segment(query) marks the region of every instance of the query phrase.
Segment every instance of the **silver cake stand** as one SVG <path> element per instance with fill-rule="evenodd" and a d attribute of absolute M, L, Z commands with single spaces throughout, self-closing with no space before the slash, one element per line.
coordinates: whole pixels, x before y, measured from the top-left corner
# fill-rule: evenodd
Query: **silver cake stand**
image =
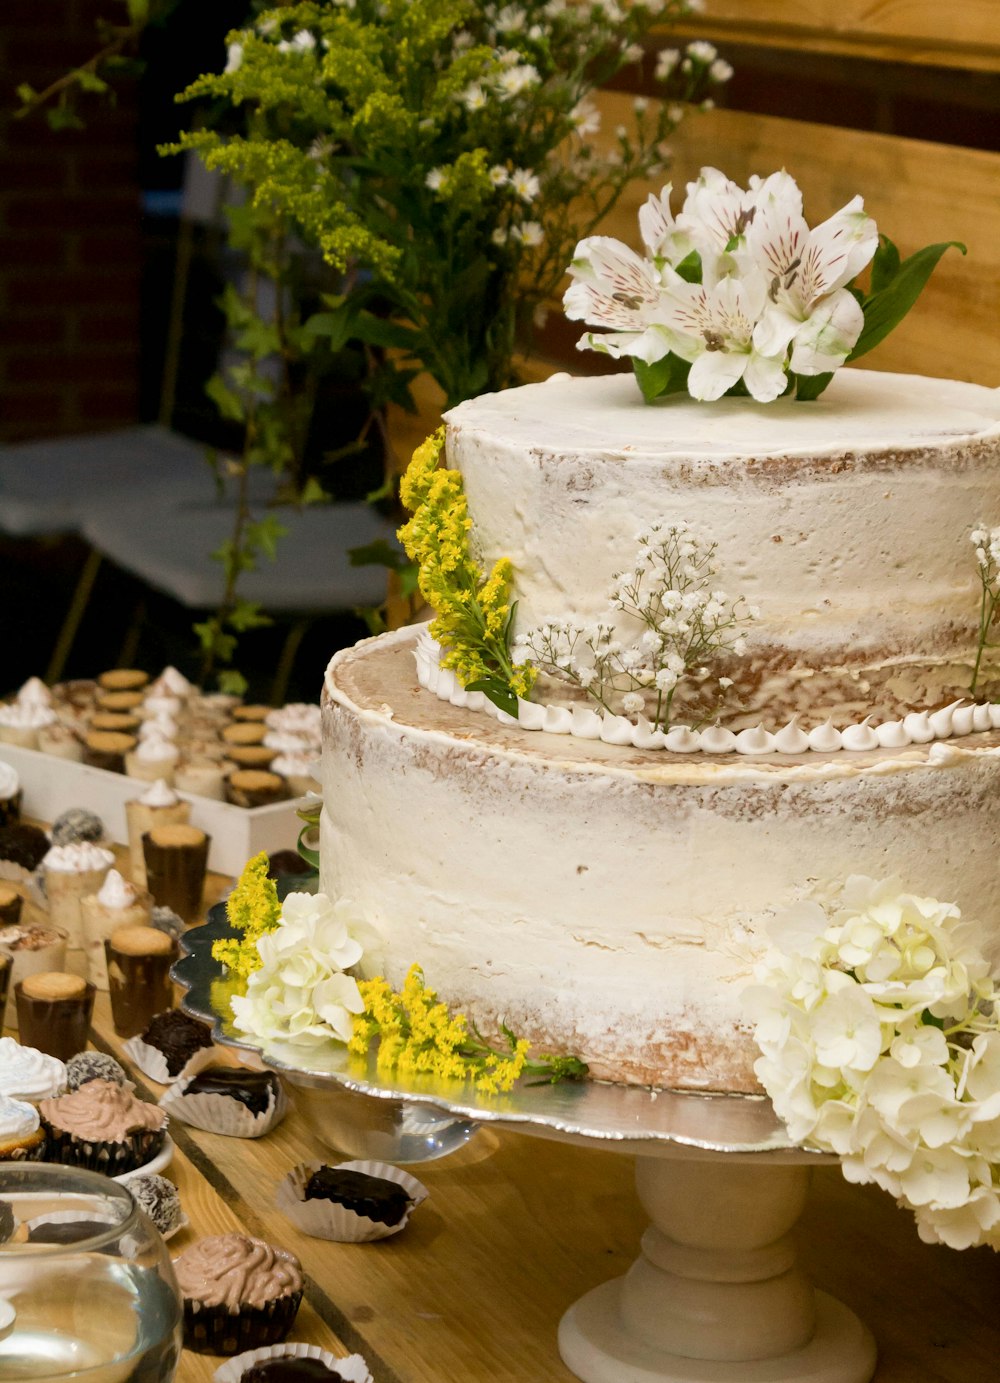
<path fill-rule="evenodd" d="M 829 1159 L 795 1145 L 764 1097 L 692 1094 L 590 1082 L 555 1085 L 520 1085 L 507 1095 L 491 1096 L 423 1077 L 408 1081 L 392 1078 L 334 1048 L 314 1053 L 285 1044 L 257 1045 L 234 1031 L 228 1012 L 232 988 L 211 956 L 212 941 L 229 934 L 223 906 L 183 939 L 187 952 L 173 972 L 185 992 L 183 1008 L 212 1024 L 217 1040 L 255 1055 L 291 1085 L 303 1115 L 323 1141 L 340 1152 L 390 1161 L 419 1161 L 453 1152 L 484 1123 L 520 1133 L 634 1155 L 638 1196 L 651 1221 L 642 1238 L 641 1253 L 625 1275 L 591 1290 L 567 1311 L 559 1325 L 559 1349 L 565 1364 L 584 1383 L 869 1383 L 875 1369 L 875 1345 L 869 1331 L 841 1302 L 813 1289 L 797 1261 L 791 1231 L 804 1207 L 811 1168 Z"/>

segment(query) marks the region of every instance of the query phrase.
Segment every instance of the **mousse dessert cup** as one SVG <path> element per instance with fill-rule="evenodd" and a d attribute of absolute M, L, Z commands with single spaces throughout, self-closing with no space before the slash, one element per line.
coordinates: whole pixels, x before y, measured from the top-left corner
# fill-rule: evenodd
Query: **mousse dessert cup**
<path fill-rule="evenodd" d="M 0 928 L 0 948 L 11 956 L 12 963 L 6 1009 L 6 1013 L 0 1012 L 4 1027 L 12 1028 L 17 1026 L 16 1006 L 14 999 L 14 988 L 17 983 L 31 975 L 47 971 L 61 971 L 65 963 L 67 937 L 64 932 L 49 925 L 25 922 Z"/>
<path fill-rule="evenodd" d="M 174 938 L 154 927 L 142 925 L 124 925 L 117 928 L 104 943 L 108 983 L 114 1029 L 118 1037 L 129 1038 L 142 1034 L 155 1015 L 169 1009 L 174 1001 L 170 971 L 180 952 Z"/>
<path fill-rule="evenodd" d="M 205 832 L 189 824 L 156 825 L 143 835 L 142 839 L 148 887 L 158 905 L 168 907 L 189 923 L 200 915 L 210 839 Z"/>
<path fill-rule="evenodd" d="M 96 989 L 80 976 L 61 972 L 42 972 L 27 977 L 14 986 L 20 1041 L 64 1062 L 87 1047 Z"/>
<path fill-rule="evenodd" d="M 164 778 L 160 778 L 137 798 L 126 802 L 125 807 L 128 832 L 130 872 L 134 883 L 141 887 L 146 886 L 146 872 L 142 841 L 142 836 L 157 826 L 189 823 L 191 804 L 179 796 Z"/>
<path fill-rule="evenodd" d="M 100 990 L 106 991 L 109 986 L 105 950 L 105 940 L 121 927 L 130 926 L 136 927 L 151 922 L 152 898 L 126 879 L 115 869 L 110 869 L 98 893 L 83 897 L 81 907 L 87 965 L 87 979 Z"/>
<path fill-rule="evenodd" d="M 66 966 L 71 972 L 86 977 L 85 939 L 82 906 L 82 898 L 99 891 L 114 862 L 114 855 L 110 850 L 91 842 L 79 841 L 71 844 L 52 847 L 45 856 L 41 865 L 51 924 L 65 932 L 67 937 Z"/>

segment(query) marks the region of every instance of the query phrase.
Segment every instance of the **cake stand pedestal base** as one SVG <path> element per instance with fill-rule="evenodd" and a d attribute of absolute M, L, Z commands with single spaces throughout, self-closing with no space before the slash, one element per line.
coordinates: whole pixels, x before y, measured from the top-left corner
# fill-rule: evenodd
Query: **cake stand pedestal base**
<path fill-rule="evenodd" d="M 728 1154 L 699 1153 L 675 1148 L 636 1159 L 639 1198 L 653 1221 L 642 1238 L 642 1253 L 626 1275 L 589 1292 L 566 1312 L 559 1327 L 559 1349 L 565 1364 L 584 1383 L 869 1383 L 875 1368 L 875 1344 L 868 1330 L 846 1306 L 814 1290 L 799 1267 L 790 1233 L 803 1208 L 810 1168 L 796 1163 L 795 1154 L 763 1160 Z"/>

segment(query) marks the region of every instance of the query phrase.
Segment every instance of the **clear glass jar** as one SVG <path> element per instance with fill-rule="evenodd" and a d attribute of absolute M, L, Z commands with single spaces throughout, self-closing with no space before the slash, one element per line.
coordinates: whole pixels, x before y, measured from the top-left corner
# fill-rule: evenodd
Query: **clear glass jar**
<path fill-rule="evenodd" d="M 94 1172 L 51 1164 L 4 1162 L 0 1164 L 0 1383 L 20 1383 L 24 1380 L 85 1380 L 89 1383 L 164 1383 L 174 1377 L 181 1346 L 181 1300 L 165 1243 L 149 1219 L 139 1209 L 126 1186 Z"/>

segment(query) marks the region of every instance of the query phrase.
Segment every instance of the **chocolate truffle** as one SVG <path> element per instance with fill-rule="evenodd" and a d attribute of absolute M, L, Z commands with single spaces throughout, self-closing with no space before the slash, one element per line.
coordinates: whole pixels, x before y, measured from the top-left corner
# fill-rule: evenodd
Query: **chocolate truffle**
<path fill-rule="evenodd" d="M 72 1091 L 94 1079 L 101 1079 L 123 1087 L 131 1087 L 131 1083 L 123 1067 L 111 1055 L 98 1051 L 83 1051 L 71 1057 L 66 1064 L 67 1087 Z"/>
<path fill-rule="evenodd" d="M 212 1033 L 207 1026 L 177 1009 L 171 1009 L 156 1015 L 141 1036 L 143 1042 L 161 1052 L 165 1059 L 169 1074 L 173 1077 L 177 1075 L 195 1052 L 213 1045 Z"/>

